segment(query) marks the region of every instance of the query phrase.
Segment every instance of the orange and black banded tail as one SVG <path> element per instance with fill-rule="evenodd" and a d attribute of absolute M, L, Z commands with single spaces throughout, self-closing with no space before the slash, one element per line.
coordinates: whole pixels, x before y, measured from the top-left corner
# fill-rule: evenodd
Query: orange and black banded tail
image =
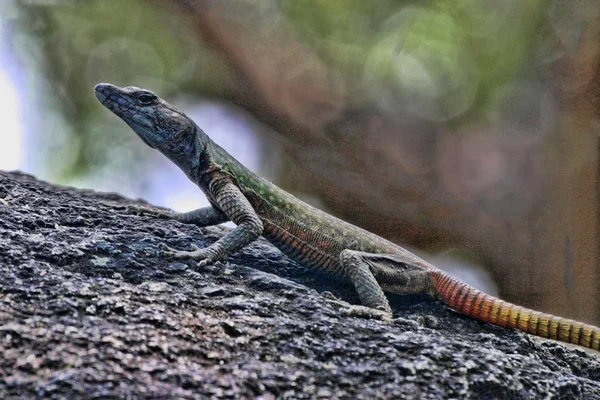
<path fill-rule="evenodd" d="M 455 310 L 479 320 L 503 327 L 515 328 L 540 337 L 552 339 L 593 349 L 600 350 L 600 328 L 575 321 L 539 312 L 509 303 L 480 291 L 441 271 L 437 270 L 430 273 L 436 293 L 436 297 Z"/>

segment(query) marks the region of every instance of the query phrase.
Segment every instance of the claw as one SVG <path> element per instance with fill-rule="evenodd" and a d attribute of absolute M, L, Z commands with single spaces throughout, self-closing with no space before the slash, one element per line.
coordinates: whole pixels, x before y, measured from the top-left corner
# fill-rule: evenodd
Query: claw
<path fill-rule="evenodd" d="M 217 261 L 221 261 L 220 257 L 218 253 L 215 254 L 214 249 L 211 250 L 211 247 L 205 248 L 201 248 L 194 244 L 191 244 L 191 251 L 182 251 L 174 249 L 166 245 L 161 244 L 161 250 L 160 254 L 166 256 L 177 259 L 190 259 L 198 261 L 198 266 L 200 267 L 213 264 Z"/>
<path fill-rule="evenodd" d="M 172 256 L 177 250 L 170 247 L 166 245 L 161 243 L 160 245 L 160 249 L 159 254 L 165 256 Z"/>
<path fill-rule="evenodd" d="M 176 253 L 178 250 L 167 245 L 163 244 L 161 246 L 161 250 L 167 253 Z"/>
<path fill-rule="evenodd" d="M 203 250 L 197 246 L 193 244 L 191 245 L 192 251 L 181 251 L 170 247 L 164 244 L 161 244 L 161 248 L 160 255 L 165 256 L 172 258 L 179 259 L 195 259 L 197 260 L 203 257 L 202 256 Z"/>
<path fill-rule="evenodd" d="M 213 263 L 209 258 L 207 258 L 202 260 L 197 263 L 197 267 L 203 267 L 209 265 Z"/>

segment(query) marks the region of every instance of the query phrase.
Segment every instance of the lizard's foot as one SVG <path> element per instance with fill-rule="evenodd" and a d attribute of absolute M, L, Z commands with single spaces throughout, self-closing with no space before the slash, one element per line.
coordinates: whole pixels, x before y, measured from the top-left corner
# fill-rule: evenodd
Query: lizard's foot
<path fill-rule="evenodd" d="M 160 255 L 176 259 L 191 259 L 199 262 L 196 265 L 200 267 L 213 264 L 218 261 L 222 261 L 223 260 L 212 247 L 204 248 L 200 248 L 194 244 L 191 244 L 191 251 L 182 251 L 174 249 L 166 245 L 162 244 L 161 249 Z"/>
<path fill-rule="evenodd" d="M 435 317 L 430 315 L 424 315 L 426 316 L 422 316 L 418 317 L 417 322 L 422 326 L 429 328 L 434 329 L 438 328 L 440 324 L 438 318 Z"/>
<path fill-rule="evenodd" d="M 356 317 L 368 319 L 372 319 L 384 321 L 391 321 L 393 316 L 389 311 L 377 309 L 372 308 L 358 305 L 352 305 L 341 310 L 343 315 Z"/>
<path fill-rule="evenodd" d="M 171 211 L 159 210 L 147 207 L 135 205 L 128 205 L 127 210 L 139 216 L 146 216 L 158 218 L 163 219 L 176 219 L 179 214 Z"/>
<path fill-rule="evenodd" d="M 194 244 L 191 244 L 192 251 L 181 251 L 170 247 L 164 244 L 161 244 L 161 248 L 160 255 L 163 256 L 176 259 L 185 259 L 202 260 L 203 258 L 204 251 Z"/>
<path fill-rule="evenodd" d="M 422 326 L 423 324 L 419 321 L 415 321 L 410 319 L 399 317 L 395 317 L 391 322 L 396 325 L 402 326 L 404 325 L 408 325 L 413 328 L 418 328 Z"/>

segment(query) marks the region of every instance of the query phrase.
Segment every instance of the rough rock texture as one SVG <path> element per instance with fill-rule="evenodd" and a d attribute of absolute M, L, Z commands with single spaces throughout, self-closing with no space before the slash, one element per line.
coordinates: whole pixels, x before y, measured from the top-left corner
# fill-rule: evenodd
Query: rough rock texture
<path fill-rule="evenodd" d="M 192 266 L 158 257 L 159 243 L 187 250 L 192 242 L 204 246 L 221 236 L 225 228 L 199 228 L 152 216 L 153 207 L 115 195 L 52 186 L 20 173 L 0 173 L 0 399 L 43 398 L 233 398 L 345 398 L 350 399 L 411 398 L 600 399 L 600 362 L 597 356 L 520 333 L 483 324 L 457 314 L 424 297 L 394 297 L 391 302 L 398 316 L 416 321 L 420 315 L 433 315 L 440 321 L 435 330 L 407 321 L 394 324 L 348 316 L 343 312 L 345 303 L 319 293 L 327 290 L 345 301 L 357 302 L 351 287 L 326 276 L 298 267 L 261 239 L 224 263 L 197 270 Z"/>

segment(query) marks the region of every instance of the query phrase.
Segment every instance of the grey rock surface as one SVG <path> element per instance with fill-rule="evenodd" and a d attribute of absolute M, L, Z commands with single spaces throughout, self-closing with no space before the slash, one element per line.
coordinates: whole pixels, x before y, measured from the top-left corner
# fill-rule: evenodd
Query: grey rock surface
<path fill-rule="evenodd" d="M 440 324 L 434 330 L 410 321 L 390 323 L 353 317 L 344 312 L 345 302 L 358 303 L 352 288 L 347 284 L 295 265 L 262 239 L 224 262 L 197 270 L 194 264 L 160 258 L 160 243 L 187 250 L 192 242 L 204 247 L 221 236 L 225 228 L 200 228 L 160 218 L 153 212 L 160 209 L 111 194 L 53 186 L 21 173 L 0 173 L 0 399 L 56 398 L 79 399 L 147 398 L 372 399 L 403 398 L 434 399 L 600 399 L 600 364 L 598 356 L 513 331 L 490 326 L 457 314 L 422 296 L 391 297 L 396 316 L 415 321 L 424 316 L 435 316 Z"/>

